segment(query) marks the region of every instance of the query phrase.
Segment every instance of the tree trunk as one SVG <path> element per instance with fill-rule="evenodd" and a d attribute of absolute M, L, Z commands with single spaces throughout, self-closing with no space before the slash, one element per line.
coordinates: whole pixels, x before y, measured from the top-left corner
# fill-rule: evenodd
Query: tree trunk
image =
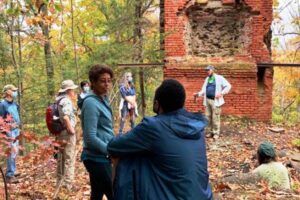
<path fill-rule="evenodd" d="M 143 37 L 141 20 L 142 18 L 142 0 L 136 0 L 135 9 L 135 17 L 134 36 L 134 48 L 135 46 L 134 53 L 134 63 L 143 63 Z M 146 105 L 145 101 L 144 82 L 144 70 L 145 69 L 141 68 L 139 70 L 139 80 L 141 97 L 142 113 L 143 118 L 145 115 Z"/>
<path fill-rule="evenodd" d="M 22 70 L 21 70 L 23 67 L 22 50 L 22 43 L 21 38 L 20 31 L 18 31 L 18 50 L 19 62 L 17 66 L 18 82 L 19 93 L 20 95 L 18 97 L 18 102 L 20 110 L 20 113 L 22 112 L 23 104 L 22 104 L 23 86 L 23 79 Z M 25 141 L 23 137 L 20 141 L 21 146 L 25 147 Z M 26 155 L 26 148 L 23 149 L 25 150 L 21 150 L 20 153 L 22 156 Z M 21 22 L 19 18 L 18 21 L 18 30 L 21 30 Z M 22 121 L 22 114 L 20 114 L 20 117 L 21 123 Z M 22 128 L 23 127 L 19 128 L 22 129 Z"/>
<path fill-rule="evenodd" d="M 62 82 L 64 77 L 63 74 L 63 58 L 62 54 L 63 46 L 63 36 L 64 20 L 64 9 L 63 9 L 62 9 L 61 14 L 61 18 L 60 31 L 59 42 L 60 46 L 59 51 L 59 55 L 60 63 L 59 61 L 60 74 L 61 82 Z M 60 4 L 62 8 L 64 7 L 63 6 L 62 0 L 60 0 Z"/>
<path fill-rule="evenodd" d="M 11 22 L 8 28 L 8 32 L 10 36 L 10 40 L 11 50 L 12 61 L 15 71 L 17 79 L 17 86 L 19 90 L 18 103 L 20 107 L 20 111 L 22 107 L 21 98 L 21 93 L 23 89 L 21 71 L 22 64 L 21 39 L 20 32 L 21 31 L 17 31 L 18 53 L 19 58 L 17 62 L 17 60 L 15 42 L 14 32 L 15 28 L 15 21 L 18 28 L 18 30 L 20 30 L 21 24 L 20 26 L 20 21 L 19 17 L 15 18 L 13 15 L 11 18 Z M 20 142 L 22 146 L 25 146 L 25 142 L 23 138 Z M 24 155 L 24 151 L 20 151 L 21 155 Z M 11 2 L 10 6 L 13 7 L 13 2 Z M 20 119 L 22 122 L 21 116 L 22 116 L 20 113 Z M 19 128 L 22 129 L 22 127 Z"/>
<path fill-rule="evenodd" d="M 44 50 L 46 66 L 47 78 L 47 84 L 48 94 L 51 98 L 52 97 L 55 95 L 54 78 L 54 68 L 52 60 L 51 49 L 51 44 L 49 34 L 49 29 L 48 25 L 42 22 L 40 24 L 44 38 L 45 36 Z M 42 16 L 47 16 L 48 14 L 48 9 L 46 4 L 44 3 L 40 6 L 39 10 L 42 14 Z M 51 99 L 52 98 L 48 99 L 51 100 Z"/>
<path fill-rule="evenodd" d="M 73 46 L 74 54 L 74 58 L 76 69 L 76 73 L 77 83 L 79 83 L 79 69 L 77 55 L 76 44 L 74 32 L 74 15 L 73 0 L 70 1 L 71 5 L 71 28 L 72 38 Z"/>

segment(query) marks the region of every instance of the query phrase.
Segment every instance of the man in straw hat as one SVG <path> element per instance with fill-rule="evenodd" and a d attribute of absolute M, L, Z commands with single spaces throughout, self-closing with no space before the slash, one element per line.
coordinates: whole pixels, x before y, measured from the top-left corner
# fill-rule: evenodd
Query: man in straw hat
<path fill-rule="evenodd" d="M 18 95 L 18 88 L 17 88 L 13 85 L 9 84 L 9 85 L 4 86 L 3 91 L 4 95 L 4 99 L 1 103 L 0 106 L 0 116 L 5 120 L 5 124 L 9 125 L 8 126 L 8 130 L 2 130 L 7 128 L 5 127 L 1 127 L 1 131 L 6 132 L 6 133 L 9 138 L 11 151 L 7 158 L 7 162 L 6 179 L 8 183 L 16 183 L 19 181 L 15 178 L 16 172 L 16 157 L 18 153 L 18 148 L 19 142 L 17 138 L 18 137 L 20 132 L 19 127 L 20 123 L 19 107 L 16 102 L 16 99 Z"/>
<path fill-rule="evenodd" d="M 56 138 L 59 141 L 64 142 L 63 150 L 62 148 L 58 153 L 57 166 L 57 184 L 62 186 L 69 190 L 73 189 L 72 188 L 72 184 L 74 177 L 75 166 L 75 162 L 76 154 L 75 156 L 76 140 L 75 128 L 76 124 L 76 109 L 72 103 L 77 97 L 75 90 L 78 86 L 74 84 L 73 80 L 66 80 L 62 82 L 61 87 L 58 92 L 59 93 L 56 99 L 58 103 L 59 116 L 62 123 L 64 124 L 65 128 Z"/>

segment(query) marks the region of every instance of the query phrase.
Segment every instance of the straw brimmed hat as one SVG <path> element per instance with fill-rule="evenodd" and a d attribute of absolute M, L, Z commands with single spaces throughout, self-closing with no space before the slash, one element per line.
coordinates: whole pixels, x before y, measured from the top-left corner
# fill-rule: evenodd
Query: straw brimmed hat
<path fill-rule="evenodd" d="M 7 84 L 9 85 L 5 85 L 3 89 L 3 93 L 7 91 L 8 90 L 17 91 L 18 89 L 18 88 L 11 84 Z"/>
<path fill-rule="evenodd" d="M 71 80 L 66 80 L 62 82 L 61 87 L 59 91 L 59 93 L 65 92 L 66 91 L 70 89 L 74 89 L 78 88 L 78 86 L 74 84 L 75 83 Z"/>

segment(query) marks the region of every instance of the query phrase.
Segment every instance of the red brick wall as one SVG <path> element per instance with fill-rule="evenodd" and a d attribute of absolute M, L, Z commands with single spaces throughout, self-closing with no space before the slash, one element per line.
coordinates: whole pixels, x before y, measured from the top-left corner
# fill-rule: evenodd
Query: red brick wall
<path fill-rule="evenodd" d="M 245 3 L 252 8 L 252 12 L 258 13 L 252 19 L 250 23 L 247 24 L 251 30 L 249 36 L 250 43 L 246 50 L 248 55 L 236 55 L 231 58 L 213 58 L 209 59 L 199 58 L 195 58 L 186 55 L 187 50 L 184 38 L 184 29 L 188 20 L 184 12 L 185 9 L 194 3 L 194 0 L 166 0 L 164 10 L 165 16 L 165 32 L 167 36 L 165 39 L 165 58 L 166 62 L 164 70 L 164 78 L 175 78 L 184 84 L 187 92 L 187 96 L 186 107 L 192 111 L 203 110 L 202 101 L 200 97 L 197 103 L 193 103 L 193 93 L 200 90 L 206 76 L 205 72 L 203 69 L 206 64 L 215 64 L 218 73 L 224 76 L 232 85 L 231 93 L 225 96 L 225 104 L 221 110 L 224 114 L 248 117 L 262 121 L 267 121 L 271 119 L 272 113 L 272 87 L 273 73 L 272 69 L 266 69 L 264 76 L 260 83 L 258 80 L 256 63 L 271 61 L 270 53 L 264 41 L 264 35 L 268 33 L 272 20 L 272 0 L 245 0 Z M 223 4 L 230 5 L 234 4 L 235 0 L 222 0 Z M 247 67 L 243 68 L 244 65 L 239 66 L 239 63 L 245 63 Z"/>

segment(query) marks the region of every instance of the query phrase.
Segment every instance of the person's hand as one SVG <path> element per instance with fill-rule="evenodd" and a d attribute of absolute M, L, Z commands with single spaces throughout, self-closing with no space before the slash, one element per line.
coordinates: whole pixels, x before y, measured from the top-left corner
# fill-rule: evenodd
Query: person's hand
<path fill-rule="evenodd" d="M 222 95 L 223 94 L 219 93 L 215 95 L 215 98 L 218 99 L 222 97 Z"/>
<path fill-rule="evenodd" d="M 75 133 L 75 129 L 72 127 L 68 129 L 67 128 L 68 133 L 72 135 L 76 134 Z"/>

